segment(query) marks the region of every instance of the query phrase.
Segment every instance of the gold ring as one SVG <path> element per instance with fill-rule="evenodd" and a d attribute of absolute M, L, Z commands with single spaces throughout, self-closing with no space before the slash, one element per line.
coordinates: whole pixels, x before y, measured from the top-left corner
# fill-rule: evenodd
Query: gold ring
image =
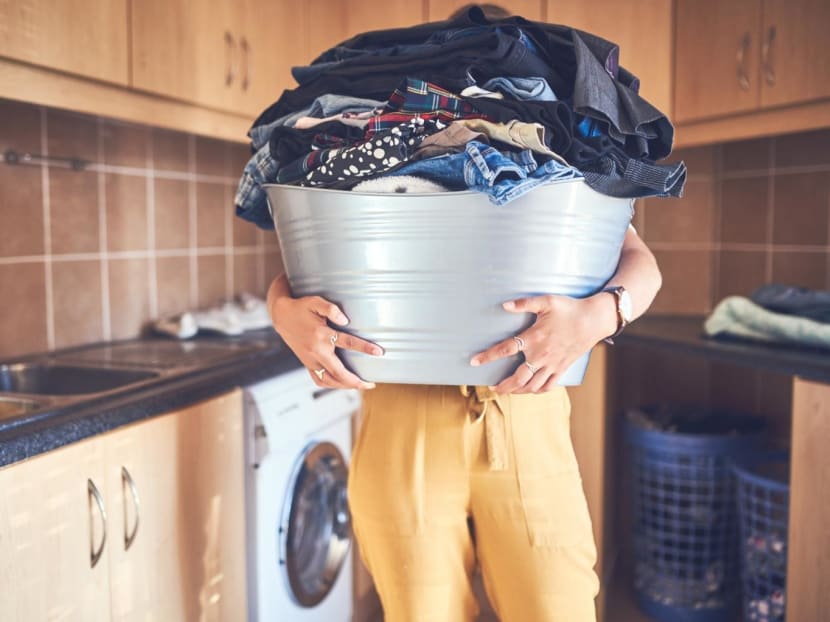
<path fill-rule="evenodd" d="M 521 337 L 515 336 L 514 335 L 513 340 L 516 342 L 519 353 L 520 352 L 524 349 L 524 345 L 525 345 L 524 341 Z"/>
<path fill-rule="evenodd" d="M 529 362 L 525 360 L 524 365 L 530 370 L 532 374 L 535 374 L 538 370 L 538 368 Z"/>
<path fill-rule="evenodd" d="M 323 368 L 319 369 L 313 371 L 317 376 L 319 380 L 322 380 L 324 375 L 327 371 Z"/>

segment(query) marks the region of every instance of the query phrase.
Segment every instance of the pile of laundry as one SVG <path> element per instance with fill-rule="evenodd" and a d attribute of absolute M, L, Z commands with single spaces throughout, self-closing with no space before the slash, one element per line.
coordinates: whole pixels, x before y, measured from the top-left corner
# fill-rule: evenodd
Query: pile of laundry
<path fill-rule="evenodd" d="M 639 79 L 619 65 L 619 48 L 608 40 L 564 26 L 530 21 L 520 17 L 488 19 L 477 5 L 451 20 L 360 34 L 322 53 L 311 65 L 291 70 L 299 86 L 286 92 L 260 115 L 249 132 L 253 154 L 242 175 L 235 199 L 237 215 L 269 230 L 273 226 L 262 184 L 274 183 L 365 192 L 448 191 L 471 190 L 486 193 L 494 204 L 503 205 L 542 184 L 564 179 L 582 179 L 599 193 L 622 198 L 681 196 L 687 175 L 684 163 L 657 164 L 671 152 L 674 128 L 664 114 L 639 96 Z"/>
<path fill-rule="evenodd" d="M 759 288 L 748 298 L 740 296 L 728 296 L 718 304 L 704 323 L 704 333 L 708 336 L 718 338 L 735 338 L 774 344 L 824 349 L 830 348 L 830 291 L 816 290 L 783 284 L 769 284 Z"/>

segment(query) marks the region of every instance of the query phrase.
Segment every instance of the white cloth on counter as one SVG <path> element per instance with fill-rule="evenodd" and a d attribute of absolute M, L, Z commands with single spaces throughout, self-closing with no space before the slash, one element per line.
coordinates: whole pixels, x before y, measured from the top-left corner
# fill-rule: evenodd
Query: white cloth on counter
<path fill-rule="evenodd" d="M 200 310 L 189 311 L 159 319 L 152 326 L 157 332 L 181 339 L 187 339 L 193 337 L 201 330 L 232 336 L 240 335 L 246 331 L 262 329 L 272 326 L 265 300 L 243 292 L 232 301 L 227 301 L 218 306 Z"/>

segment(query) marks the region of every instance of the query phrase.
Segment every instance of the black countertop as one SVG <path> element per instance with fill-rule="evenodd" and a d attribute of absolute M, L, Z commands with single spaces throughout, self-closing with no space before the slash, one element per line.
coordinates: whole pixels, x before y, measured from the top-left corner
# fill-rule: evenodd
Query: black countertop
<path fill-rule="evenodd" d="M 211 398 L 238 387 L 244 387 L 297 368 L 302 365 L 272 331 L 256 334 L 257 347 L 249 349 L 236 349 L 221 361 L 161 377 L 138 386 L 117 391 L 95 398 L 8 419 L 0 419 L 0 467 L 88 438 L 130 423 L 182 408 Z M 235 340 L 235 344 L 244 343 L 246 336 Z M 223 341 L 213 338 L 210 342 L 217 344 Z"/>
<path fill-rule="evenodd" d="M 814 348 L 799 348 L 787 346 L 770 345 L 734 339 L 714 339 L 704 336 L 703 329 L 704 316 L 676 317 L 646 316 L 631 324 L 615 341 L 620 345 L 637 345 L 672 350 L 683 353 L 702 356 L 713 360 L 772 371 L 813 380 L 830 383 L 830 350 Z"/>

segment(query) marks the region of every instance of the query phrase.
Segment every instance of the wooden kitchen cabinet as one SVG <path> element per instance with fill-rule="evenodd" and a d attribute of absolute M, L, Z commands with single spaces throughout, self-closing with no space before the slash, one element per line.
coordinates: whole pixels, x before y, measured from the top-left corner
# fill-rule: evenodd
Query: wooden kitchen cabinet
<path fill-rule="evenodd" d="M 675 83 L 675 121 L 680 123 L 744 112 L 753 112 L 778 106 L 796 104 L 830 97 L 830 66 L 826 61 L 830 53 L 830 41 L 827 36 L 830 25 L 830 4 L 824 0 L 734 0 L 727 2 L 716 0 L 676 0 Z"/>
<path fill-rule="evenodd" d="M 7 622 L 62 619 L 100 622 L 205 620 L 234 622 L 247 619 L 242 398 L 239 390 L 217 398 L 83 441 L 0 470 L 0 620 Z M 104 524 L 107 538 L 98 563 L 92 569 L 89 555 L 101 546 Z M 91 480 L 99 491 L 106 520 L 86 487 Z"/>
<path fill-rule="evenodd" d="M 104 622 L 110 620 L 110 574 L 106 548 L 113 542 L 112 521 L 105 516 L 112 504 L 104 497 L 105 487 L 104 441 L 100 438 L 93 438 L 39 456 L 0 471 L 0 620 L 7 622 L 30 622 L 34 620 L 82 620 L 86 622 Z M 91 562 L 93 553 L 101 551 L 94 568 Z M 101 506 L 95 500 L 96 491 L 101 495 Z M 103 544 L 105 525 L 107 542 Z"/>
<path fill-rule="evenodd" d="M 494 4 L 504 8 L 516 15 L 519 15 L 528 19 L 537 21 L 542 19 L 542 2 L 545 0 L 497 0 Z M 428 20 L 433 21 L 442 20 L 447 18 L 455 11 L 465 5 L 470 4 L 465 0 L 429 0 L 428 9 Z"/>
<path fill-rule="evenodd" d="M 127 0 L 64 0 L 57 2 L 42 0 L 29 0 L 25 2 L 0 2 L 0 56 L 112 83 L 126 85 L 128 76 L 128 37 Z"/>

